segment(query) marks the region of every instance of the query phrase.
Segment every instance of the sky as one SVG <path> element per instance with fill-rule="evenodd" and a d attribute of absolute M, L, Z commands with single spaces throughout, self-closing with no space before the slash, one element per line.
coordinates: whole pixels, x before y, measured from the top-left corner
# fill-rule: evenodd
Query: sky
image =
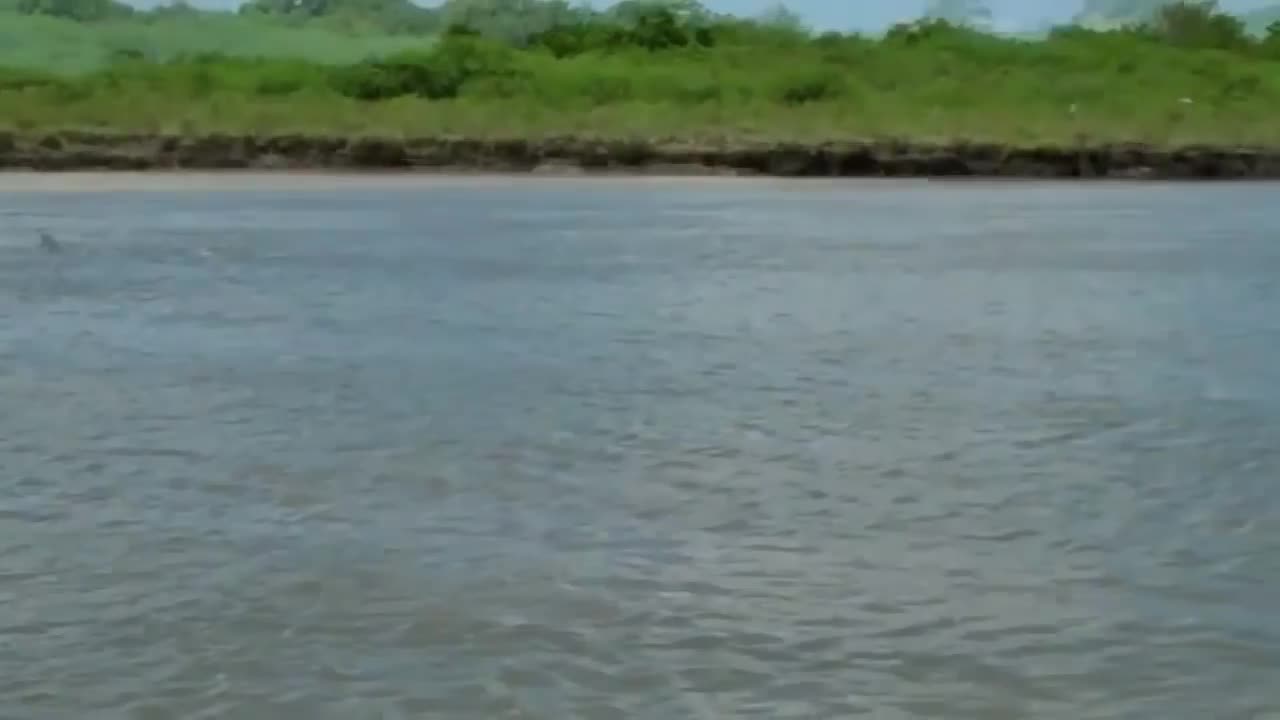
<path fill-rule="evenodd" d="M 809 23 L 819 29 L 849 30 L 856 29 L 881 29 L 894 22 L 919 18 L 929 0 L 782 0 L 782 4 L 798 13 Z M 1064 20 L 1070 18 L 1080 6 L 1080 0 L 986 0 L 996 18 L 997 28 L 1008 29 L 1043 26 L 1045 20 Z M 716 11 L 745 15 L 753 15 L 777 4 L 777 0 L 701 0 L 704 5 Z M 1239 11 L 1277 4 L 1280 0 L 1219 0 L 1220 7 L 1228 10 Z M 224 9 L 240 5 L 240 0 L 190 0 L 191 4 L 200 7 Z M 603 7 L 612 4 L 611 0 L 591 0 L 592 4 Z M 154 5 L 158 0 L 133 0 L 136 5 Z M 427 5 L 438 4 L 439 0 L 414 0 Z"/>

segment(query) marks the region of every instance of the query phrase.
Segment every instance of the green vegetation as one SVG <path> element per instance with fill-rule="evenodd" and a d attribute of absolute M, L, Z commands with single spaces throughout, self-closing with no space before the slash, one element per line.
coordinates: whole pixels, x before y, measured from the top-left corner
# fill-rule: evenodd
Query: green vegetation
<path fill-rule="evenodd" d="M 561 135 L 817 141 L 893 137 L 921 140 L 986 140 L 1017 144 L 1135 141 L 1160 145 L 1191 142 L 1280 145 L 1280 24 L 1251 35 L 1244 20 L 1217 11 L 1211 3 L 1144 3 L 1140 0 L 1091 0 L 1085 12 L 1129 12 L 1138 18 L 1104 30 L 1072 24 L 1035 39 L 1004 37 L 982 31 L 990 15 L 974 0 L 939 1 L 927 19 L 896 27 L 882 36 L 810 32 L 781 6 L 754 20 L 719 16 L 691 1 L 628 0 L 603 13 L 557 0 L 454 0 L 431 10 L 400 0 L 254 0 L 234 14 L 202 12 L 180 5 L 139 12 L 110 0 L 0 0 L 0 60 L 0 126 L 31 133 L 79 129 L 185 133 L 215 132 L 504 137 Z"/>
<path fill-rule="evenodd" d="M 291 27 L 280 22 L 256 21 L 229 14 L 193 13 L 189 16 L 159 14 L 145 18 L 115 18 L 93 23 L 76 22 L 51 16 L 0 14 L 0 56 L 5 67 L 65 74 L 99 70 L 120 57 L 144 58 L 160 62 L 188 55 L 219 53 L 249 57 L 269 57 L 307 60 L 324 63 L 350 63 L 424 45 L 421 38 L 348 33 L 318 25 L 310 27 Z"/>
<path fill-rule="evenodd" d="M 1096 29 L 1118 28 L 1148 22 L 1165 7 L 1171 4 L 1170 0 L 1083 0 L 1082 7 L 1073 20 L 1075 24 Z M 1280 5 L 1272 5 L 1245 13 L 1240 18 L 1248 32 L 1258 35 L 1265 35 L 1273 22 L 1280 21 Z"/>

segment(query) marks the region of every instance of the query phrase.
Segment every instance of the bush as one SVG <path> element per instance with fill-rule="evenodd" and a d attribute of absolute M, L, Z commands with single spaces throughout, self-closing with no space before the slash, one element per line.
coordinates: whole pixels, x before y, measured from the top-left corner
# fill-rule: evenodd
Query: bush
<path fill-rule="evenodd" d="M 1280 20 L 1271 23 L 1267 26 L 1265 35 L 1259 44 L 1259 50 L 1261 55 L 1268 58 L 1280 60 Z"/>
<path fill-rule="evenodd" d="M 32 89 L 59 88 L 67 84 L 65 80 L 46 73 L 16 69 L 0 68 L 0 92 L 17 91 Z"/>
<path fill-rule="evenodd" d="M 833 69 L 819 68 L 810 70 L 794 71 L 785 76 L 777 86 L 774 99 L 788 105 L 802 105 L 807 103 L 831 100 L 840 96 L 843 92 L 845 84 L 842 75 Z"/>
<path fill-rule="evenodd" d="M 1218 11 L 1216 0 L 1204 0 L 1197 2 L 1177 2 L 1161 7 L 1150 22 L 1143 26 L 1160 39 L 1175 45 L 1194 48 L 1206 48 L 1232 50 L 1250 47 L 1252 41 L 1246 30 L 1245 23 L 1234 15 Z"/>
<path fill-rule="evenodd" d="M 660 5 L 644 6 L 643 11 L 628 17 L 627 24 L 614 24 L 597 21 L 557 26 L 530 36 L 527 47 L 546 50 L 556 58 L 571 57 L 595 51 L 614 52 L 632 49 L 643 49 L 652 52 L 694 47 L 710 48 L 716 44 L 716 28 L 682 18 L 668 8 Z"/>
<path fill-rule="evenodd" d="M 361 100 L 381 100 L 411 95 L 437 100 L 458 97 L 466 84 L 480 79 L 505 81 L 518 79 L 519 74 L 512 49 L 481 38 L 455 34 L 447 37 L 431 50 L 403 52 L 381 59 L 367 61 L 334 70 L 333 87 L 343 95 Z"/>
<path fill-rule="evenodd" d="M 572 57 L 594 51 L 611 49 L 626 43 L 624 30 L 599 23 L 584 23 L 575 25 L 559 26 L 530 36 L 527 46 L 531 49 L 540 49 L 549 52 L 553 57 L 560 58 Z"/>

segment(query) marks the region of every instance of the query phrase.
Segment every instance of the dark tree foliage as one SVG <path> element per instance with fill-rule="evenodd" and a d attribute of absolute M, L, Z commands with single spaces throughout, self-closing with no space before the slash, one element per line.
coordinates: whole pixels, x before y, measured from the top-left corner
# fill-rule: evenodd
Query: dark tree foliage
<path fill-rule="evenodd" d="M 382 100 L 411 95 L 436 100 L 456 98 L 468 83 L 479 80 L 518 82 L 520 74 L 509 47 L 472 35 L 465 31 L 452 33 L 430 50 L 400 53 L 386 58 L 367 61 L 336 70 L 333 77 L 334 87 L 344 95 L 361 100 Z"/>
<path fill-rule="evenodd" d="M 544 49 L 557 57 L 568 57 L 594 51 L 616 51 L 630 49 L 641 49 L 653 51 L 698 47 L 713 47 L 716 42 L 713 25 L 704 21 L 701 16 L 680 12 L 665 5 L 651 3 L 632 7 L 623 15 L 624 21 L 620 22 L 615 18 L 599 18 L 573 25 L 556 26 L 528 38 L 528 47 Z"/>
<path fill-rule="evenodd" d="M 460 26 L 468 28 L 483 36 L 516 45 L 525 44 L 530 37 L 557 27 L 572 26 L 591 21 L 595 13 L 589 9 L 572 6 L 565 0 L 447 0 L 438 10 L 442 25 L 447 27 Z"/>
<path fill-rule="evenodd" d="M 1144 27 L 1164 41 L 1181 46 L 1201 48 L 1232 49 L 1244 48 L 1250 45 L 1251 39 L 1242 20 L 1233 15 L 1220 11 L 1215 0 L 1204 0 L 1196 2 L 1175 2 L 1162 6 Z"/>

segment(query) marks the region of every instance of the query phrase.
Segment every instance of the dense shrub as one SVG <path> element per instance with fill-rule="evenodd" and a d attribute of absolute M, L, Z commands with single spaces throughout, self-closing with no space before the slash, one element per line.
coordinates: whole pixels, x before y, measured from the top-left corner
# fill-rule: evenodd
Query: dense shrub
<path fill-rule="evenodd" d="M 610 52 L 638 48 L 653 52 L 674 49 L 696 47 L 708 48 L 715 45 L 716 40 L 712 26 L 690 20 L 663 6 L 645 6 L 644 11 L 629 17 L 626 23 L 612 23 L 598 20 L 570 25 L 557 26 L 531 36 L 528 40 L 528 47 L 546 50 L 556 57 L 570 57 L 594 51 Z"/>
<path fill-rule="evenodd" d="M 1210 48 L 1236 50 L 1249 47 L 1252 43 L 1242 20 L 1233 15 L 1219 11 L 1215 0 L 1205 0 L 1198 2 L 1175 2 L 1161 7 L 1145 27 L 1162 40 L 1176 45 L 1197 48 Z"/>
<path fill-rule="evenodd" d="M 773 99 L 786 105 L 799 105 L 836 99 L 842 94 L 845 84 L 843 75 L 832 68 L 817 67 L 789 71 L 776 86 Z"/>
<path fill-rule="evenodd" d="M 66 80 L 44 72 L 6 68 L 0 68 L 0 93 L 11 91 L 18 91 L 59 87 L 66 84 Z"/>
<path fill-rule="evenodd" d="M 447 37 L 430 50 L 402 52 L 386 58 L 370 60 L 335 70 L 332 84 L 342 95 L 361 100 L 381 100 L 411 95 L 437 100 L 457 97 L 468 83 L 481 79 L 515 80 L 520 74 L 511 49 L 483 38 L 454 34 Z"/>

